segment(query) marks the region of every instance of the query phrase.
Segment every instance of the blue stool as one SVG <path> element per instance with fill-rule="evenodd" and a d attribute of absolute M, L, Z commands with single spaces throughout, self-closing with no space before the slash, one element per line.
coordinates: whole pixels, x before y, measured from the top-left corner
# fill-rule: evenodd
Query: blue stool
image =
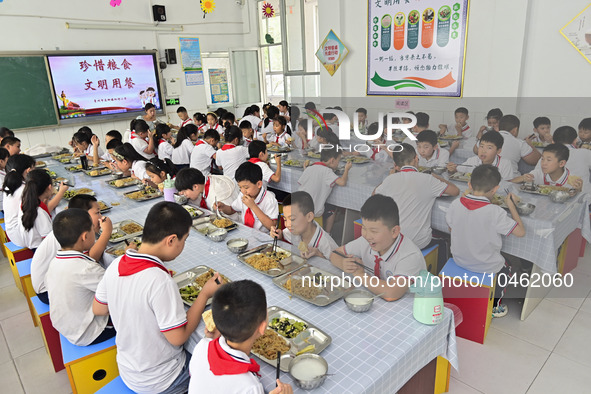
<path fill-rule="evenodd" d="M 111 393 L 116 394 L 135 393 L 128 388 L 122 380 L 120 376 L 118 376 L 105 386 L 96 393 L 99 394 L 107 394 Z"/>
<path fill-rule="evenodd" d="M 49 305 L 45 304 L 36 296 L 30 298 L 35 315 L 34 317 L 37 322 L 37 326 L 40 328 L 46 349 L 51 359 L 55 372 L 58 372 L 64 369 L 60 340 L 59 334 L 51 322 Z"/>
<path fill-rule="evenodd" d="M 35 312 L 30 298 L 36 296 L 36 292 L 34 290 L 32 286 L 31 275 L 31 266 L 32 258 L 30 259 L 24 260 L 16 263 L 17 269 L 19 276 L 22 289 L 28 304 L 32 319 L 35 326 L 37 326 L 37 320 L 35 317 Z"/>
<path fill-rule="evenodd" d="M 119 375 L 116 359 L 116 346 L 114 337 L 98 344 L 86 346 L 77 346 L 70 343 L 65 337 L 60 334 L 61 346 L 64 364 L 69 378 L 72 390 L 74 394 L 93 394 Z"/>
<path fill-rule="evenodd" d="M 16 265 L 16 263 L 33 257 L 33 251 L 25 247 L 17 245 L 12 242 L 6 242 L 3 246 L 7 258 L 10 264 L 13 275 L 17 288 L 23 293 L 19 274 Z"/>
<path fill-rule="evenodd" d="M 438 274 L 437 270 L 438 266 L 438 251 L 439 245 L 434 245 L 421 250 L 425 260 L 427 270 L 433 275 L 437 275 Z"/>

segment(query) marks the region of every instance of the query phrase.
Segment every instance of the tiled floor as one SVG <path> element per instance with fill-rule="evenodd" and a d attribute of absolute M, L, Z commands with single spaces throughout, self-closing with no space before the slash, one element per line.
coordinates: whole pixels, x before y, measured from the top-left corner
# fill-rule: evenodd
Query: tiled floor
<path fill-rule="evenodd" d="M 591 247 L 587 247 L 585 258 L 580 258 L 578 266 L 573 272 L 575 279 L 573 289 L 562 289 L 552 290 L 547 299 L 543 300 L 525 322 L 520 320 L 521 301 L 508 299 L 509 313 L 506 317 L 493 321 L 484 345 L 458 338 L 458 349 L 460 357 L 460 372 L 453 371 L 449 390 L 451 394 L 498 393 L 580 393 L 589 392 L 588 374 L 591 369 L 591 345 L 589 328 L 591 324 Z M 34 327 L 24 298 L 14 285 L 10 268 L 6 259 L 0 258 L 0 392 L 13 394 L 22 393 L 59 394 L 72 392 L 65 371 L 54 373 L 38 329 Z"/>

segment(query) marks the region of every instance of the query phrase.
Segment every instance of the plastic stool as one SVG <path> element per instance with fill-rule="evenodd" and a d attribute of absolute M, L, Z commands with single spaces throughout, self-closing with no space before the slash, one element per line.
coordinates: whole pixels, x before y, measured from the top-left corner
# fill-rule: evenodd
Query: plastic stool
<path fill-rule="evenodd" d="M 25 247 L 18 246 L 12 242 L 8 242 L 4 244 L 4 249 L 6 253 L 6 257 L 8 258 L 16 285 L 19 290 L 23 292 L 17 267 L 16 268 L 16 263 L 33 257 L 33 251 Z"/>
<path fill-rule="evenodd" d="M 16 263 L 22 289 L 28 304 L 30 312 L 34 325 L 37 326 L 37 320 L 35 316 L 35 311 L 32 303 L 30 298 L 36 296 L 36 292 L 34 290 L 32 286 L 31 275 L 31 265 L 32 259 L 28 259 Z"/>
<path fill-rule="evenodd" d="M 59 334 L 53 326 L 51 321 L 49 305 L 43 303 L 36 295 L 30 299 L 35 312 L 35 318 L 40 329 L 45 345 L 47 351 L 52 361 L 55 373 L 64 369 L 64 365 L 63 361 Z"/>
<path fill-rule="evenodd" d="M 116 394 L 135 393 L 128 388 L 122 380 L 120 376 L 118 376 L 98 391 L 95 393 L 100 394 L 109 394 L 111 393 Z"/>

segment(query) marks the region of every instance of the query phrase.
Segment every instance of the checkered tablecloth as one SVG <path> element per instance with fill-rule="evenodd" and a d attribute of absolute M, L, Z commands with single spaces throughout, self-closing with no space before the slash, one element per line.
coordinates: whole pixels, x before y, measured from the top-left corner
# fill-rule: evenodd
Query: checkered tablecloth
<path fill-rule="evenodd" d="M 232 280 L 251 279 L 262 285 L 266 292 L 269 306 L 278 306 L 314 324 L 332 337 L 332 344 L 321 353 L 328 363 L 331 375 L 317 392 L 377 393 L 396 392 L 416 373 L 437 356 L 442 355 L 450 361 L 454 368 L 458 369 L 458 360 L 453 313 L 449 309 L 445 309 L 444 320 L 437 326 L 427 326 L 418 322 L 412 317 L 413 297 L 410 293 L 398 301 L 390 303 L 377 299 L 369 312 L 358 314 L 348 310 L 342 299 L 326 307 L 318 307 L 295 298 L 290 300 L 289 295 L 272 283 L 272 279 L 259 273 L 240 262 L 227 248 L 225 242 L 215 243 L 192 229 L 183 252 L 174 262 L 166 263 L 168 267 L 180 273 L 200 265 L 206 265 L 222 273 Z M 81 174 L 74 176 L 77 187 L 91 187 L 96 193 L 98 199 L 107 203 L 120 202 L 108 215 L 114 223 L 128 218 L 143 223 L 151 206 L 163 198 L 145 202 L 135 202 L 123 198 L 122 193 L 134 189 L 130 188 L 118 190 L 107 187 L 104 182 L 110 177 L 91 178 Z M 238 229 L 229 233 L 228 239 L 242 237 L 249 240 L 249 249 L 263 243 L 272 242 L 270 235 L 240 225 Z M 268 392 L 275 387 L 275 369 L 261 361 L 261 382 Z M 340 275 L 340 271 L 324 259 L 312 258 L 308 263 Z M 185 346 L 190 352 L 201 338 L 205 326 L 201 323 Z M 282 372 L 281 379 L 292 384 L 298 393 L 304 391 L 296 388 L 288 374 Z M 61 165 L 51 165 L 51 169 L 61 175 L 65 173 Z"/>

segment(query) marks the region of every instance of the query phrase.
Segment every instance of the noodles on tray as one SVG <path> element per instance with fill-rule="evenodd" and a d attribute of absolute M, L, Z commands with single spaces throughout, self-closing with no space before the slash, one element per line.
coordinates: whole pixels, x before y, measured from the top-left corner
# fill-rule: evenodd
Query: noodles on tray
<path fill-rule="evenodd" d="M 254 343 L 252 348 L 252 352 L 260 355 L 270 360 L 275 360 L 277 357 L 277 352 L 285 353 L 290 350 L 290 345 L 283 339 L 274 331 L 270 329 L 266 329 L 265 334 L 257 339 Z"/>

